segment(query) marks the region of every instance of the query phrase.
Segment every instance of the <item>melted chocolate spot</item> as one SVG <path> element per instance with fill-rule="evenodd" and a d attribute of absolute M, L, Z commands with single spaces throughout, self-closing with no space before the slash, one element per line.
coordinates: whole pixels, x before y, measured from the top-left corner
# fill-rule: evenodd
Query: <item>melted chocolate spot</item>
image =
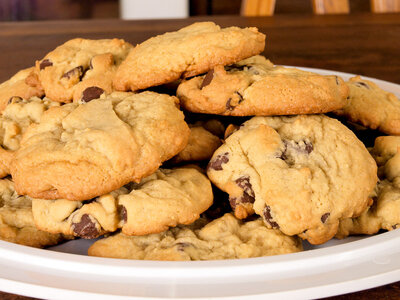
<path fill-rule="evenodd" d="M 392 226 L 392 229 L 397 229 L 397 226 L 400 224 L 396 224 Z"/>
<path fill-rule="evenodd" d="M 91 101 L 91 100 L 99 98 L 104 92 L 104 90 L 98 87 L 94 86 L 93 87 L 89 87 L 84 90 L 82 94 L 82 101 L 87 102 Z"/>
<path fill-rule="evenodd" d="M 239 197 L 229 197 L 229 201 L 232 208 L 234 211 L 238 204 L 247 203 L 254 203 L 255 199 L 255 194 L 253 190 L 251 185 L 249 176 L 242 176 L 235 180 L 235 182 L 243 191 L 242 195 Z"/>
<path fill-rule="evenodd" d="M 214 160 L 210 161 L 207 167 L 207 170 L 213 169 L 217 171 L 223 170 L 222 165 L 229 162 L 229 157 L 228 159 L 229 153 L 227 152 L 224 153 L 217 156 Z"/>
<path fill-rule="evenodd" d="M 267 223 L 274 229 L 280 229 L 279 224 L 274 221 L 271 214 L 271 210 L 269 206 L 267 205 L 266 205 L 263 212 L 264 218 Z"/>
<path fill-rule="evenodd" d="M 39 67 L 41 71 L 42 70 L 45 69 L 45 68 L 53 65 L 53 64 L 49 59 L 45 59 L 40 63 Z"/>
<path fill-rule="evenodd" d="M 213 79 L 214 74 L 214 70 L 212 70 L 208 71 L 208 72 L 204 78 L 200 88 L 201 89 L 210 84 Z"/>
<path fill-rule="evenodd" d="M 122 220 L 123 220 L 125 224 L 127 221 L 127 209 L 122 205 L 118 205 L 118 213 L 121 221 Z"/>
<path fill-rule="evenodd" d="M 73 77 L 78 77 L 80 81 L 83 75 L 84 71 L 84 70 L 82 66 L 77 66 L 79 67 L 76 67 L 63 74 L 62 77 L 63 78 L 71 79 Z"/>
<path fill-rule="evenodd" d="M 370 89 L 369 85 L 364 82 L 356 82 L 355 84 L 359 87 L 363 87 L 369 89 Z"/>
<path fill-rule="evenodd" d="M 328 218 L 330 215 L 330 213 L 326 213 L 322 215 L 321 218 L 321 222 L 324 223 L 325 223 Z"/>
<path fill-rule="evenodd" d="M 96 223 L 92 222 L 88 214 L 83 214 L 79 223 L 72 223 L 72 229 L 75 234 L 80 237 L 87 239 L 91 239 L 95 238 L 99 236 L 99 232 L 96 227 Z"/>

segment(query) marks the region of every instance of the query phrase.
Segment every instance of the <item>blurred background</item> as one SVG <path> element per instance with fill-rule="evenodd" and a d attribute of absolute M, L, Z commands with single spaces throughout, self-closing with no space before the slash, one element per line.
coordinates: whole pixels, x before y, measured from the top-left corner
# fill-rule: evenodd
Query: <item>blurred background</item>
<path fill-rule="evenodd" d="M 140 0 L 0 0 L 0 21 L 23 21 L 46 20 L 73 19 L 87 19 L 112 18 L 135 19 L 164 18 L 184 18 L 189 16 L 214 15 L 239 15 L 241 12 L 241 6 L 254 0 Z M 276 0 L 274 14 L 300 13 L 307 14 L 313 14 L 313 9 L 312 0 Z M 359 12 L 370 10 L 370 1 L 366 0 L 350 0 L 350 12 L 355 11 Z"/>

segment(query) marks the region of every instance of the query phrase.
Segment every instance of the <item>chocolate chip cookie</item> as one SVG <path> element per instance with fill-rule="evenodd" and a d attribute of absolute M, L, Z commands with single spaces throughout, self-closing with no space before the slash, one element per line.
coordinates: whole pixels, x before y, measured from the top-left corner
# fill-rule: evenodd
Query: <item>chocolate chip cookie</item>
<path fill-rule="evenodd" d="M 0 117 L 0 177 L 4 177 L 10 173 L 10 165 L 14 155 L 14 153 L 18 148 L 23 134 L 32 123 L 39 123 L 42 115 L 44 111 L 51 107 L 61 105 L 57 102 L 54 102 L 47 98 L 42 99 L 37 97 L 34 97 L 28 100 L 23 99 L 20 97 L 11 97 L 7 106 Z"/>
<path fill-rule="evenodd" d="M 10 242 L 40 248 L 57 244 L 65 238 L 60 234 L 53 234 L 37 229 L 33 220 L 31 204 L 31 198 L 17 195 L 12 181 L 8 179 L 2 179 L 0 182 L 0 239 Z"/>
<path fill-rule="evenodd" d="M 132 181 L 138 182 L 143 178 L 155 172 L 162 162 L 169 159 L 178 153 L 186 146 L 190 131 L 178 106 L 176 97 L 149 92 L 135 94 L 116 92 L 80 105 L 73 103 L 51 108 L 44 113 L 39 124 L 32 124 L 25 133 L 11 165 L 11 171 L 17 192 L 22 195 L 28 195 L 34 198 L 53 199 L 85 200 L 108 193 Z"/>
<path fill-rule="evenodd" d="M 41 60 L 36 62 L 36 67 L 35 71 L 45 91 L 46 96 L 54 101 L 63 102 L 68 102 L 81 100 L 86 101 L 97 98 L 104 92 L 109 93 L 113 92 L 112 81 L 113 77 L 117 68 L 126 57 L 133 46 L 121 39 L 114 39 L 92 40 L 77 38 L 68 41 L 49 53 Z"/>
<path fill-rule="evenodd" d="M 365 147 L 349 129 L 336 120 L 323 115 L 302 115 L 294 117 L 255 117 L 243 124 L 240 129 L 230 135 L 225 142 L 214 154 L 208 166 L 208 175 L 211 181 L 229 194 L 231 204 L 238 218 L 245 218 L 254 212 L 263 217 L 267 227 L 279 229 L 287 235 L 298 235 L 314 244 L 319 244 L 325 242 L 334 236 L 338 228 L 339 220 L 361 214 L 369 203 L 368 197 L 374 188 L 377 181 L 377 165 Z"/>
<path fill-rule="evenodd" d="M 324 113 L 341 108 L 345 105 L 348 94 L 348 88 L 339 76 L 326 76 L 293 68 L 288 68 L 280 66 L 274 66 L 267 60 L 260 55 L 252 59 L 229 66 L 217 65 L 205 75 L 199 76 L 182 82 L 177 89 L 177 95 L 185 109 L 191 112 L 238 116 L 269 115 L 286 115 Z"/>
<path fill-rule="evenodd" d="M 213 202 L 213 196 L 210 182 L 204 175 L 194 168 L 161 169 L 145 178 L 138 184 L 131 183 L 108 194 L 86 201 L 53 200 L 33 199 L 33 215 L 38 228 L 53 233 L 62 233 L 90 239 L 95 238 L 107 232 L 114 232 L 120 227 L 125 234 L 132 235 L 142 235 L 164 231 L 179 224 L 189 224 L 195 221 Z"/>
<path fill-rule="evenodd" d="M 24 99 L 28 99 L 35 96 L 39 97 L 43 96 L 44 92 L 41 86 L 33 74 L 34 70 L 34 66 L 20 71 L 8 80 L 0 84 L 0 113 L 6 108 L 8 103 L 12 97 L 19 97 Z M 27 82 L 28 77 L 31 79 Z"/>
<path fill-rule="evenodd" d="M 113 82 L 116 89 L 124 91 L 129 90 L 134 91 L 175 81 L 180 78 L 185 78 L 206 72 L 218 64 L 231 64 L 261 52 L 265 45 L 265 35 L 258 32 L 257 28 L 246 28 L 242 29 L 237 27 L 222 28 L 212 22 L 198 22 L 174 32 L 169 32 L 149 39 L 135 47 L 118 69 Z"/>
<path fill-rule="evenodd" d="M 253 221 L 245 222 L 238 220 L 231 214 L 225 214 L 224 216 L 209 223 L 204 226 L 205 221 L 201 219 L 193 225 L 176 227 L 162 233 L 138 237 L 127 236 L 121 233 L 95 242 L 88 250 L 88 255 L 95 256 L 130 259 L 179 261 L 229 259 L 277 255 L 302 251 L 302 245 L 299 238 L 286 236 L 279 231 L 265 227 L 261 218 Z"/>
<path fill-rule="evenodd" d="M 346 83 L 349 87 L 350 91 L 349 95 L 349 99 L 346 105 L 341 109 L 334 112 L 337 114 L 345 117 L 352 121 L 372 129 L 377 129 L 385 133 L 395 135 L 400 135 L 400 100 L 393 94 L 382 90 L 378 85 L 371 81 L 362 79 L 359 75 L 352 78 Z"/>

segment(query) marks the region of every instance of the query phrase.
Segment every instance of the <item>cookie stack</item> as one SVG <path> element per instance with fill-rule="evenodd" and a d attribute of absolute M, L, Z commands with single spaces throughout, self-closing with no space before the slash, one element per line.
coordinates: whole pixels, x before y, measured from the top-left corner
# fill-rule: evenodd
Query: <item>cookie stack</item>
<path fill-rule="evenodd" d="M 211 22 L 202 22 L 152 38 L 134 47 L 123 40 L 95 40 L 73 39 L 58 47 L 36 63 L 34 67 L 21 71 L 0 86 L 0 141 L 0 170 L 3 180 L 0 233 L 1 239 L 39 247 L 52 245 L 64 239 L 105 237 L 90 246 L 89 255 L 137 259 L 168 260 L 197 260 L 243 258 L 296 252 L 302 250 L 301 238 L 320 245 L 335 236 L 342 237 L 354 233 L 373 233 L 382 228 L 392 230 L 399 222 L 379 217 L 373 207 L 381 204 L 386 190 L 396 188 L 392 171 L 383 171 L 388 188 L 375 189 L 377 182 L 377 164 L 365 146 L 347 126 L 323 113 L 333 112 L 372 128 L 383 128 L 390 134 L 391 122 L 375 124 L 376 118 L 361 117 L 357 110 L 360 88 L 366 98 L 374 88 L 383 95 L 387 93 L 357 77 L 347 84 L 338 76 L 325 76 L 292 68 L 276 66 L 260 54 L 265 48 L 265 36 L 255 28 L 222 28 Z M 397 156 L 392 150 L 391 157 L 377 163 L 387 166 Z M 374 219 L 374 229 L 362 230 L 358 224 L 369 224 Z M 378 145 L 372 151 L 377 158 L 381 153 Z M 392 105 L 400 105 L 388 93 Z"/>

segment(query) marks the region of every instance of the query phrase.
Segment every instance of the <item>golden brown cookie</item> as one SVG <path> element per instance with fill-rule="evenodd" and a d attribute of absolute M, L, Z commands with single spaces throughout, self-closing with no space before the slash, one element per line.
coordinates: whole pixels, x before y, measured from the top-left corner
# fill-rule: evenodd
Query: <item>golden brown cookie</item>
<path fill-rule="evenodd" d="M 43 230 L 54 233 L 62 233 L 90 239 L 95 238 L 105 233 L 116 231 L 118 228 L 122 228 L 122 232 L 129 235 L 141 235 L 160 232 L 180 224 L 189 224 L 195 221 L 213 202 L 213 197 L 210 181 L 200 172 L 194 168 L 187 167 L 170 170 L 162 169 L 144 179 L 138 184 L 132 183 L 110 193 L 87 201 L 52 200 L 34 199 L 32 205 L 33 215 L 37 227 Z"/>
<path fill-rule="evenodd" d="M 198 22 L 174 32 L 169 32 L 149 39 L 135 47 L 118 69 L 113 82 L 117 90 L 138 90 L 174 81 L 182 77 L 185 78 L 206 72 L 218 64 L 230 64 L 259 53 L 265 48 L 265 35 L 258 32 L 257 28 L 246 28 L 242 29 L 237 27 L 221 28 L 212 22 Z"/>
<path fill-rule="evenodd" d="M 395 135 L 400 135 L 400 100 L 393 94 L 382 90 L 378 85 L 371 81 L 362 79 L 359 75 L 352 78 L 346 83 L 349 87 L 350 91 L 348 103 L 341 109 L 334 112 L 339 115 L 344 116 L 353 122 L 356 122 L 372 129 L 377 129 L 385 133 Z"/>
<path fill-rule="evenodd" d="M 260 56 L 229 66 L 220 65 L 215 67 L 205 75 L 199 76 L 182 82 L 177 89 L 177 95 L 181 102 L 182 107 L 191 112 L 238 116 L 267 115 L 287 115 L 324 113 L 341 108 L 345 105 L 348 94 L 348 88 L 342 79 L 337 76 L 327 76 L 305 71 L 298 69 L 279 66 L 272 66 L 271 62 Z"/>
<path fill-rule="evenodd" d="M 213 183 L 229 194 L 231 204 L 237 218 L 245 218 L 254 212 L 263 217 L 267 227 L 279 229 L 287 235 L 298 235 L 314 244 L 320 244 L 332 238 L 336 232 L 341 219 L 360 215 L 369 204 L 369 197 L 377 181 L 377 165 L 365 147 L 349 129 L 336 120 L 323 115 L 301 115 L 293 117 L 255 117 L 246 122 L 226 139 L 224 144 L 215 152 L 208 166 L 208 176 Z"/>
<path fill-rule="evenodd" d="M 45 91 L 46 96 L 54 101 L 63 102 L 68 102 L 81 100 L 86 101 L 97 98 L 104 92 L 108 94 L 113 91 L 112 82 L 113 77 L 117 68 L 126 57 L 133 46 L 121 39 L 113 39 L 93 40 L 77 38 L 68 41 L 49 53 L 41 60 L 36 62 L 36 67 L 35 71 Z"/>
<path fill-rule="evenodd" d="M 138 237 L 127 236 L 121 233 L 95 242 L 88 250 L 88 255 L 95 256 L 129 259 L 154 260 L 177 261 L 230 259 L 277 255 L 302 251 L 302 244 L 298 238 L 286 236 L 279 231 L 265 227 L 261 219 L 247 222 L 240 221 L 230 214 L 225 215 L 205 225 L 205 221 L 201 219 L 191 226 L 180 226 L 161 233 Z"/>
<path fill-rule="evenodd" d="M 32 124 L 25 133 L 11 166 L 11 173 L 15 182 L 16 189 L 19 194 L 28 195 L 34 198 L 80 200 L 85 200 L 108 193 L 131 181 L 138 181 L 156 171 L 162 162 L 169 159 L 178 153 L 186 146 L 190 131 L 184 120 L 183 113 L 178 109 L 176 97 L 148 92 L 138 94 L 116 92 L 81 105 L 73 103 L 51 108 L 44 113 L 39 124 Z"/>

